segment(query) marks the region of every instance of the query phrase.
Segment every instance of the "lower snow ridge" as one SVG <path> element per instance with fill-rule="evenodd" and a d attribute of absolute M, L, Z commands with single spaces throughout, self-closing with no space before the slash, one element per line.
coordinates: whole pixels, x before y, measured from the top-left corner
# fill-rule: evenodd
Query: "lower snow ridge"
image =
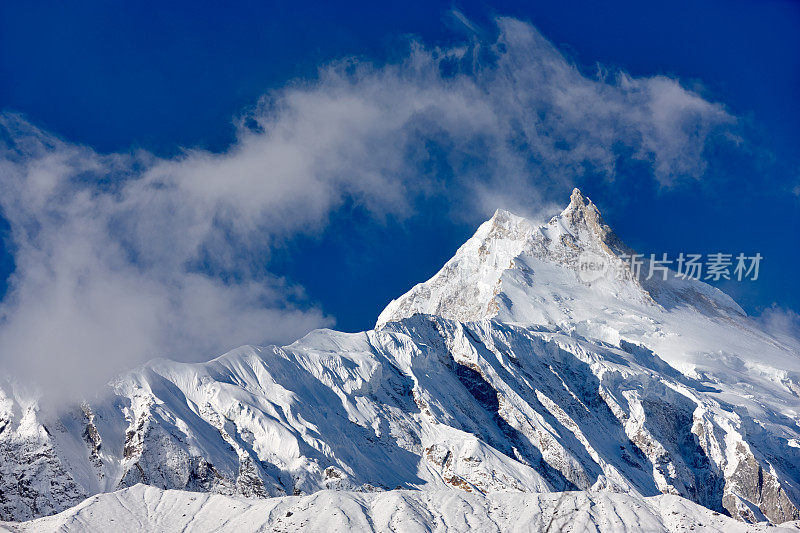
<path fill-rule="evenodd" d="M 253 531 L 400 531 L 404 532 L 451 531 L 624 532 L 628 531 L 671 532 L 694 530 L 726 532 L 764 531 L 775 532 L 800 530 L 800 522 L 786 523 L 780 526 L 741 523 L 677 496 L 665 495 L 643 498 L 617 493 L 594 493 L 581 491 L 546 493 L 497 493 L 485 495 L 455 490 L 418 491 L 399 490 L 371 493 L 336 491 L 321 491 L 312 495 L 254 499 L 163 489 L 139 484 L 120 491 L 97 495 L 59 514 L 22 523 L 0 523 L 0 531 L 23 532 L 55 531 L 108 532 L 123 528 L 135 531 L 188 531 L 201 532 L 224 531 L 248 532 Z"/>

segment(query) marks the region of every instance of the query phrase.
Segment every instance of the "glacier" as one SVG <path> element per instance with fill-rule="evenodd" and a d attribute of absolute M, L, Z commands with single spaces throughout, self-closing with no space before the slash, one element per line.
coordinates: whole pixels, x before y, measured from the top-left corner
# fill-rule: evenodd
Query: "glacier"
<path fill-rule="evenodd" d="M 799 521 L 800 512 L 800 341 L 767 333 L 726 294 L 697 280 L 602 276 L 585 282 L 578 273 L 581 255 L 589 253 L 622 270 L 629 249 L 604 222 L 598 208 L 576 188 L 565 210 L 542 226 L 499 209 L 432 278 L 389 303 L 372 330 L 355 334 L 320 329 L 287 346 L 244 346 L 203 364 L 156 360 L 123 374 L 79 405 L 47 406 L 41 393 L 7 378 L 0 382 L 0 517 L 5 527 L 53 529 L 54 520 L 85 520 L 92 508 L 100 522 L 114 516 L 116 508 L 140 508 L 137 520 L 169 520 L 177 530 L 180 519 L 154 512 L 166 501 L 191 507 L 201 500 L 219 511 L 238 505 L 262 509 L 265 517 L 246 527 L 277 527 L 275 510 L 298 504 L 306 511 L 286 511 L 312 522 L 331 513 L 375 524 L 389 524 L 374 503 L 396 509 L 405 530 L 458 529 L 457 519 L 500 524 L 490 510 L 505 513 L 504 530 L 525 510 L 530 530 L 567 500 L 566 509 L 592 509 L 577 530 L 678 529 L 681 524 L 711 524 L 726 531 Z M 635 507 L 616 523 L 604 514 Z M 674 516 L 662 510 L 680 505 Z"/>

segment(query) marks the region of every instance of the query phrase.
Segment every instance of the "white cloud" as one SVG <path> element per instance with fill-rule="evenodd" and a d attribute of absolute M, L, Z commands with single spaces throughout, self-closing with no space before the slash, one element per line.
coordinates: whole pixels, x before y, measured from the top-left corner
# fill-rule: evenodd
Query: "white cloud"
<path fill-rule="evenodd" d="M 146 178 L 133 171 L 139 165 L 153 164 L 152 157 L 101 156 L 87 149 L 61 142 L 7 116 L 2 125 L 17 143 L 0 166 L 3 213 L 11 225 L 16 270 L 10 280 L 10 291 L 2 305 L 0 366 L 44 380 L 49 388 L 65 383 L 80 389 L 108 378 L 125 367 L 153 357 L 167 355 L 183 359 L 204 359 L 242 343 L 270 340 L 288 342 L 314 328 L 332 323 L 315 307 L 298 308 L 290 303 L 293 298 L 302 300 L 302 291 L 266 274 L 231 283 L 189 267 L 203 241 L 213 232 L 212 212 L 206 207 L 179 205 L 192 200 L 181 191 L 141 187 Z"/>
<path fill-rule="evenodd" d="M 800 315 L 792 310 L 781 307 L 774 303 L 772 306 L 763 310 L 755 319 L 761 326 L 766 331 L 779 338 L 788 337 L 796 341 L 800 341 Z"/>
<path fill-rule="evenodd" d="M 12 230 L 16 270 L 2 308 L 0 363 L 40 373 L 54 364 L 59 379 L 75 368 L 93 367 L 102 378 L 124 366 L 158 355 L 198 359 L 245 342 L 289 341 L 311 328 L 332 323 L 330 318 L 304 300 L 301 289 L 251 266 L 277 242 L 324 228 L 329 215 L 349 199 L 377 217 L 411 215 L 420 196 L 446 195 L 455 215 L 475 220 L 501 206 L 529 214 L 541 208 L 552 191 L 562 192 L 588 170 L 613 179 L 620 156 L 651 163 L 654 178 L 664 186 L 703 175 L 705 167 L 704 150 L 710 139 L 727 136 L 735 120 L 722 108 L 666 77 L 634 78 L 623 73 L 586 77 L 528 23 L 498 18 L 499 39 L 451 49 L 429 49 L 415 43 L 404 62 L 379 66 L 348 59 L 322 68 L 317 79 L 291 84 L 266 96 L 255 111 L 242 119 L 237 142 L 222 154 L 192 149 L 170 160 L 143 153 L 105 155 L 53 138 L 14 116 L 6 115 L 0 124 L 0 140 L 7 142 L 0 159 L 0 207 Z"/>

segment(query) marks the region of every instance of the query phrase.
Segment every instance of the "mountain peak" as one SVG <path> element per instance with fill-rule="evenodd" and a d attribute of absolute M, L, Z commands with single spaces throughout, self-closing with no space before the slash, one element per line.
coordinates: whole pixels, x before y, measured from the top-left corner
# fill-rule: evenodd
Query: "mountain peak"
<path fill-rule="evenodd" d="M 508 219 L 513 216 L 515 216 L 511 212 L 501 208 L 498 208 L 494 213 L 490 219 L 491 220 L 504 220 Z"/>
<path fill-rule="evenodd" d="M 571 193 L 569 205 L 563 210 L 561 214 L 553 218 L 560 218 L 569 220 L 574 223 L 578 223 L 583 220 L 587 223 L 604 225 L 601 215 L 595 204 L 576 187 Z"/>
<path fill-rule="evenodd" d="M 642 306 L 690 307 L 703 313 L 742 315 L 741 309 L 725 294 L 699 281 L 641 278 L 641 269 L 630 271 L 628 260 L 635 252 L 619 239 L 603 219 L 597 206 L 576 187 L 565 209 L 543 226 L 499 208 L 433 277 L 390 303 L 379 316 L 376 327 L 421 313 L 466 322 L 490 318 L 517 323 L 551 325 L 568 328 L 579 315 L 589 320 L 608 309 Z M 599 275 L 587 276 L 581 266 L 589 258 L 602 267 Z"/>
<path fill-rule="evenodd" d="M 586 250 L 612 255 L 621 250 L 628 250 L 603 221 L 596 206 L 576 188 L 572 193 L 568 207 L 544 226 L 538 226 L 530 220 L 499 208 L 455 254 L 433 278 L 417 285 L 404 295 L 390 303 L 378 318 L 377 326 L 418 313 L 437 315 L 461 321 L 468 321 L 497 316 L 505 307 L 527 308 L 529 303 L 520 301 L 527 289 L 513 297 L 504 292 L 504 279 L 510 283 L 526 286 L 534 282 L 525 272 L 530 272 L 533 259 L 546 267 L 572 271 L 569 283 L 580 282 L 575 275 L 578 254 Z M 543 277 L 536 285 L 551 286 Z M 535 311 L 536 321 L 540 320 L 539 313 Z"/>
<path fill-rule="evenodd" d="M 575 187 L 572 192 L 570 198 L 570 203 L 566 210 L 586 208 L 586 207 L 590 206 L 596 209 L 596 208 L 589 198 L 582 194 L 579 188 Z"/>
<path fill-rule="evenodd" d="M 550 226 L 561 222 L 571 234 L 581 237 L 588 237 L 616 255 L 633 253 L 631 249 L 620 240 L 613 231 L 605 222 L 597 206 L 576 187 L 572 191 L 569 204 L 561 213 L 550 220 Z"/>

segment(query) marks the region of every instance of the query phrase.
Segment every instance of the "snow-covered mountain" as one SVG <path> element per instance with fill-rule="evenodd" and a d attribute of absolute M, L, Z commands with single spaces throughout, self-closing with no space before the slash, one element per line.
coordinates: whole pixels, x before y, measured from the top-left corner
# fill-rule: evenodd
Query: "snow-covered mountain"
<path fill-rule="evenodd" d="M 603 221 L 596 207 L 576 189 L 567 208 L 543 227 L 501 210 L 483 224 L 436 276 L 388 304 L 374 330 L 352 334 L 320 329 L 286 347 L 243 347 L 201 365 L 156 360 L 119 378 L 82 405 L 53 411 L 42 408 L 37 396 L 7 383 L 0 390 L 0 520 L 24 520 L 61 511 L 93 495 L 145 484 L 159 488 L 263 498 L 310 495 L 325 489 L 349 491 L 342 501 L 383 499 L 416 508 L 437 498 L 486 498 L 514 514 L 522 496 L 501 496 L 510 492 L 537 493 L 576 490 L 592 492 L 579 501 L 604 501 L 606 506 L 624 505 L 620 493 L 642 505 L 661 494 L 680 496 L 710 510 L 745 522 L 800 520 L 800 344 L 765 333 L 725 294 L 699 281 L 603 276 L 587 281 L 579 269 L 582 256 L 598 257 L 611 269 L 625 269 L 622 256 L 631 252 Z M 394 489 L 423 489 L 428 495 L 392 490 L 393 496 L 353 495 Z M 471 495 L 437 496 L 443 489 L 463 491 Z"/>
<path fill-rule="evenodd" d="M 611 492 L 564 492 L 542 493 L 498 492 L 484 495 L 457 490 L 397 490 L 377 492 L 320 491 L 310 495 L 255 499 L 173 490 L 165 490 L 140 484 L 126 489 L 93 497 L 59 514 L 19 524 L 5 524 L 9 531 L 22 533 L 53 532 L 105 533 L 122 529 L 174 533 L 189 531 L 196 533 L 230 531 L 240 533 L 269 531 L 290 533 L 304 531 L 327 533 L 361 531 L 388 531 L 408 533 L 451 532 L 593 532 L 634 533 L 683 532 L 695 530 L 725 533 L 755 532 L 790 533 L 800 530 L 800 523 L 796 522 L 770 527 L 763 523 L 755 526 L 737 521 L 676 496 L 664 495 L 642 498 Z M 1 522 L 0 531 L 7 531 Z"/>

